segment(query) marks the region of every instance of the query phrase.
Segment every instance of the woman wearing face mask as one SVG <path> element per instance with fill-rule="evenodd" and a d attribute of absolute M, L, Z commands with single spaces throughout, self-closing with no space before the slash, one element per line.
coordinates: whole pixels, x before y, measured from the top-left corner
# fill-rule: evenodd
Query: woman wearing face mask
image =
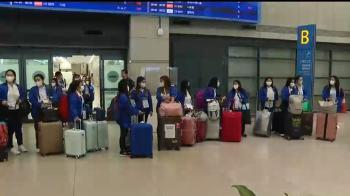
<path fill-rule="evenodd" d="M 295 90 L 295 80 L 292 78 L 288 78 L 284 87 L 282 88 L 281 93 L 281 97 L 282 101 L 281 105 L 281 109 L 283 112 L 287 112 L 288 110 L 289 100 L 289 96 L 294 94 Z"/>
<path fill-rule="evenodd" d="M 2 105 L 6 108 L 6 121 L 8 128 L 9 141 L 8 142 L 8 147 L 13 154 L 17 155 L 23 152 L 27 152 L 26 148 L 23 146 L 22 125 L 22 120 L 19 109 L 19 103 L 25 100 L 25 92 L 22 87 L 19 86 L 16 82 L 16 75 L 15 71 L 10 69 L 5 72 L 6 82 L 0 85 L 0 101 Z M 14 132 L 17 140 L 18 149 L 13 146 L 13 136 Z"/>
<path fill-rule="evenodd" d="M 304 89 L 303 82 L 303 77 L 301 76 L 296 76 L 295 79 L 295 86 L 294 93 L 292 94 L 297 95 L 302 95 L 305 102 L 306 100 L 307 102 L 307 98 L 308 99 L 306 90 Z"/>
<path fill-rule="evenodd" d="M 182 104 L 183 110 L 185 111 L 185 115 L 186 114 L 190 113 L 193 109 L 192 100 L 191 96 L 189 92 L 190 88 L 190 84 L 189 81 L 185 80 L 184 79 L 181 83 L 180 91 L 177 93 L 177 97 L 176 100 Z"/>
<path fill-rule="evenodd" d="M 164 102 L 174 102 L 176 97 L 177 91 L 175 87 L 173 86 L 171 86 L 171 82 L 168 76 L 164 76 L 160 77 L 160 87 L 157 88 L 156 96 L 157 98 L 157 113 L 161 103 Z"/>
<path fill-rule="evenodd" d="M 340 88 L 340 84 L 339 80 L 337 76 L 331 76 L 329 80 L 329 84 L 323 88 L 322 97 L 324 101 L 331 101 L 337 104 L 337 112 L 340 112 L 341 110 L 342 101 L 344 97 L 344 93 L 342 88 Z"/>
<path fill-rule="evenodd" d="M 249 102 L 249 98 L 248 94 L 245 89 L 242 88 L 241 83 L 240 81 L 236 80 L 234 81 L 233 82 L 233 86 L 232 90 L 228 93 L 228 96 L 226 104 L 226 108 L 228 108 L 233 111 L 238 111 L 249 110 L 249 105 L 248 107 Z M 250 120 L 248 119 L 243 119 L 242 117 L 242 136 L 244 137 L 248 136 L 245 133 L 245 127 L 246 121 Z"/>
<path fill-rule="evenodd" d="M 63 94 L 63 90 L 61 86 L 60 86 L 58 81 L 57 78 L 53 78 L 51 82 L 51 91 L 52 99 L 51 99 L 53 107 L 59 107 L 59 102 Z"/>
<path fill-rule="evenodd" d="M 273 85 L 273 81 L 272 77 L 267 77 L 264 82 L 263 86 L 260 88 L 259 93 L 260 104 L 262 109 L 266 109 L 271 112 L 273 112 L 275 104 L 275 103 L 278 99 L 278 93 L 277 88 Z"/>
<path fill-rule="evenodd" d="M 37 149 L 39 148 L 38 143 L 39 122 L 42 120 L 42 108 L 46 107 L 51 103 L 50 100 L 51 95 L 50 92 L 49 87 L 44 84 L 44 76 L 41 74 L 37 74 L 34 76 L 34 80 L 36 85 L 30 89 L 29 94 L 29 101 L 32 105 L 31 110 L 31 114 L 34 120 L 34 124 L 36 139 L 36 145 Z"/>
<path fill-rule="evenodd" d="M 127 149 L 126 142 L 126 138 L 129 130 L 131 126 L 131 116 L 134 115 L 139 115 L 144 114 L 136 108 L 132 106 L 129 97 L 129 89 L 127 80 L 121 80 L 118 84 L 118 93 L 117 97 L 119 106 L 119 124 L 121 133 L 120 134 L 119 145 L 120 143 L 120 156 L 125 156 L 130 154 L 130 149 Z"/>
<path fill-rule="evenodd" d="M 88 115 L 90 115 L 92 112 L 94 97 L 94 88 L 92 84 L 91 83 L 91 78 L 84 76 L 86 78 L 84 84 L 83 92 L 84 102 L 85 107 L 84 108 L 88 111 L 87 114 Z"/>
<path fill-rule="evenodd" d="M 82 91 L 83 87 L 82 82 L 81 80 L 74 80 L 70 85 L 68 90 L 69 104 L 69 124 L 70 128 L 73 128 L 76 121 L 81 121 L 83 118 L 83 112 L 84 114 L 83 106 L 84 100 L 82 96 Z"/>
<path fill-rule="evenodd" d="M 140 114 L 138 118 L 138 122 L 145 121 L 143 122 L 147 122 L 148 118 L 148 116 L 153 114 L 153 108 L 152 99 L 150 91 L 146 88 L 146 80 L 144 77 L 140 76 L 137 79 L 136 89 L 132 90 L 131 93 L 130 98 L 134 100 L 136 104 L 136 108 L 144 113 L 145 114 Z"/>

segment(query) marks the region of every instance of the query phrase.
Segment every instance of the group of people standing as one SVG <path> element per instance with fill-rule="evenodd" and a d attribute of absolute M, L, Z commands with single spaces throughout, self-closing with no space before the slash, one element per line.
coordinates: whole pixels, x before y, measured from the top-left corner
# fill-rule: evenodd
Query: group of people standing
<path fill-rule="evenodd" d="M 87 76 L 74 75 L 72 81 L 67 91 L 65 81 L 61 72 L 56 72 L 50 84 L 45 84 L 45 76 L 39 73 L 33 77 L 36 85 L 29 90 L 29 101 L 31 104 L 31 114 L 34 120 L 34 125 L 36 132 L 36 137 L 38 132 L 38 124 L 41 120 L 42 116 L 42 110 L 47 107 L 60 107 L 60 101 L 63 96 L 68 96 L 69 104 L 69 123 L 72 127 L 75 121 L 83 119 L 84 111 L 86 116 L 92 112 L 94 97 L 94 88 L 91 82 L 91 78 Z M 147 86 L 146 78 L 139 76 L 136 81 L 136 85 L 128 76 L 128 72 L 126 69 L 121 71 L 123 79 L 118 83 L 118 96 L 119 118 L 118 122 L 121 131 L 120 138 L 120 155 L 126 155 L 130 152 L 126 145 L 126 138 L 131 125 L 131 117 L 138 114 L 138 122 L 144 121 L 147 122 L 149 117 L 153 115 L 153 106 L 151 93 Z M 9 138 L 8 147 L 13 154 L 19 154 L 28 150 L 23 146 L 22 127 L 22 118 L 20 117 L 19 104 L 26 99 L 25 89 L 16 82 L 16 72 L 10 69 L 5 72 L 6 82 L 0 85 L 0 99 L 3 117 L 6 120 L 9 132 Z M 220 86 L 220 80 L 216 77 L 212 77 L 205 89 L 205 99 L 207 103 L 217 99 L 221 103 L 221 107 L 236 111 L 249 109 L 249 93 L 242 87 L 240 80 L 234 80 L 232 84 L 232 88 L 228 93 L 228 97 L 222 97 L 216 92 Z M 156 108 L 157 116 L 159 116 L 158 110 L 162 102 L 180 102 L 186 114 L 194 109 L 192 96 L 190 92 L 190 82 L 186 80 L 182 81 L 179 89 L 172 84 L 168 76 L 162 76 L 156 92 L 156 97 L 157 101 Z M 281 109 L 286 112 L 288 108 L 289 98 L 290 95 L 302 95 L 305 101 L 309 100 L 309 92 L 306 91 L 303 85 L 303 79 L 300 75 L 295 78 L 288 78 L 285 85 L 281 91 Z M 261 109 L 266 109 L 273 112 L 279 97 L 278 90 L 274 85 L 272 77 L 267 77 L 259 91 L 258 96 Z M 339 79 L 335 76 L 330 76 L 328 85 L 323 88 L 322 99 L 329 101 L 334 101 L 338 107 L 338 111 L 340 111 L 344 93 L 340 86 Z M 12 137 L 15 132 L 18 148 L 13 147 Z M 242 122 L 242 135 L 246 137 L 245 130 L 245 122 Z"/>

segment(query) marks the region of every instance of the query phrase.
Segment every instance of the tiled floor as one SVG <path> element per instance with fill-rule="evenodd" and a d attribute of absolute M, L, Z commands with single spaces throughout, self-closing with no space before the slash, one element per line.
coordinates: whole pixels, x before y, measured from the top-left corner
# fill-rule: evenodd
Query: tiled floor
<path fill-rule="evenodd" d="M 99 195 L 148 196 L 230 196 L 239 195 L 230 186 L 234 184 L 243 184 L 255 191 L 258 196 L 283 196 L 285 191 L 291 196 L 345 196 L 350 195 L 350 158 L 349 154 L 350 144 L 349 124 L 350 116 L 340 115 L 340 127 L 337 140 L 333 143 L 322 141 L 318 141 L 311 137 L 307 137 L 304 141 L 288 141 L 276 136 L 269 138 L 263 138 L 255 137 L 249 134 L 248 138 L 239 143 L 204 142 L 191 147 L 182 148 L 180 152 L 175 151 L 159 152 L 155 150 L 154 159 L 132 159 L 118 156 L 117 141 L 119 130 L 115 124 L 109 124 L 111 150 L 87 154 L 87 157 L 77 160 L 60 155 L 42 157 L 34 151 L 34 132 L 31 124 L 24 125 L 25 143 L 30 152 L 15 157 L 11 156 L 9 162 L 0 164 L 0 196 L 95 196 Z"/>

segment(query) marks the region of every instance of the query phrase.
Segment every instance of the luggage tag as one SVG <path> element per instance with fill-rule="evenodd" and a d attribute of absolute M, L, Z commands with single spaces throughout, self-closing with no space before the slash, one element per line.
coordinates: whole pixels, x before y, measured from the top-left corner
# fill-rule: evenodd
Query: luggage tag
<path fill-rule="evenodd" d="M 86 110 L 82 110 L 82 118 L 85 119 L 86 119 Z"/>
<path fill-rule="evenodd" d="M 143 108 L 146 109 L 150 108 L 149 107 L 149 104 L 147 99 L 143 99 L 142 104 L 143 104 Z"/>
<path fill-rule="evenodd" d="M 174 124 L 166 124 L 164 125 L 165 137 L 167 139 L 172 139 L 176 138 L 176 134 L 175 136 L 176 130 L 176 125 Z M 180 126 L 179 124 L 178 126 Z"/>

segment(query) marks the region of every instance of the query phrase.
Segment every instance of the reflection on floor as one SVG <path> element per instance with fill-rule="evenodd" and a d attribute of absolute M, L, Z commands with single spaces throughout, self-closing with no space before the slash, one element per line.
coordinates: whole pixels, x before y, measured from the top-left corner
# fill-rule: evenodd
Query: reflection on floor
<path fill-rule="evenodd" d="M 233 196 L 239 194 L 230 188 L 232 184 L 242 184 L 248 186 L 260 196 L 282 196 L 284 192 L 292 196 L 335 196 L 350 195 L 349 183 L 350 179 L 349 163 L 350 133 L 346 131 L 350 128 L 350 115 L 340 115 L 340 127 L 337 140 L 333 143 L 322 141 L 318 141 L 311 137 L 307 137 L 304 141 L 288 141 L 276 136 L 269 138 L 254 137 L 249 132 L 249 136 L 240 143 L 204 142 L 191 147 L 184 147 L 179 151 L 155 151 L 154 159 L 131 159 L 118 156 L 117 140 L 119 133 L 119 128 L 113 123 L 109 124 L 110 142 L 110 151 L 91 153 L 84 158 L 77 160 L 60 155 L 43 157 L 34 152 L 34 132 L 31 124 L 26 124 L 24 128 L 25 144 L 31 152 L 15 157 L 11 156 L 9 162 L 0 164 L 0 196 L 21 196 L 25 195 L 36 196 L 94 196 L 98 195 L 151 196 Z"/>

